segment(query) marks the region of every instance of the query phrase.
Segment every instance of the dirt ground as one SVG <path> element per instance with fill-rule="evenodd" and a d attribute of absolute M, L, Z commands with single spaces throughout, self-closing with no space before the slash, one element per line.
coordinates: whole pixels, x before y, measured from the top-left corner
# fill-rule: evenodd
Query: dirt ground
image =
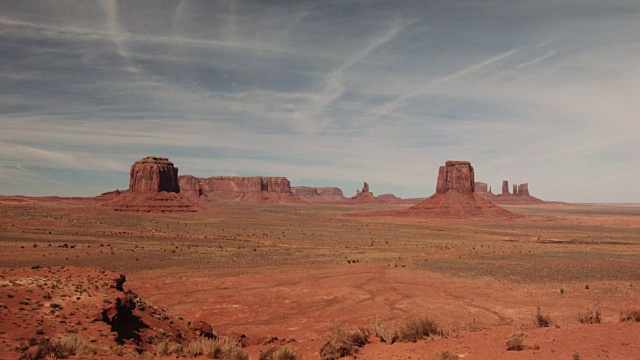
<path fill-rule="evenodd" d="M 39 291 L 36 280 L 46 274 L 50 282 L 62 279 L 72 292 L 77 279 L 96 279 L 103 274 L 126 274 L 125 288 L 134 291 L 141 299 L 166 312 L 174 325 L 202 320 L 212 325 L 216 334 L 243 335 L 252 340 L 245 349 L 254 360 L 272 345 L 259 340 L 275 337 L 301 350 L 304 359 L 316 359 L 330 331 L 338 325 L 348 329 L 373 328 L 377 318 L 388 327 L 399 327 L 408 320 L 427 316 L 438 323 L 444 334 L 411 343 L 385 344 L 372 335 L 356 356 L 361 359 L 429 359 L 438 351 L 447 350 L 467 359 L 573 359 L 640 359 L 640 323 L 620 321 L 621 314 L 640 309 L 640 206 L 546 204 L 504 207 L 523 216 L 511 219 L 447 219 L 387 216 L 383 210 L 406 209 L 408 204 L 366 206 L 296 204 L 264 206 L 222 202 L 192 214 L 126 214 L 113 212 L 98 199 L 0 197 L 0 304 L 0 358 L 19 358 L 17 346 L 41 329 L 52 339 L 66 334 L 70 324 L 84 321 L 100 311 L 102 296 L 114 297 L 101 279 L 97 297 L 78 296 L 77 310 L 53 315 L 48 307 L 32 309 Z M 105 323 L 75 326 L 76 336 L 98 339 L 96 358 L 114 357 L 107 349 L 113 339 Z M 505 342 L 512 333 L 522 331 L 528 334 L 526 350 L 508 352 Z M 579 313 L 601 312 L 601 324 L 580 324 Z M 535 320 L 538 308 L 551 322 L 549 327 L 537 327 Z M 64 290 L 49 295 L 62 296 Z"/>

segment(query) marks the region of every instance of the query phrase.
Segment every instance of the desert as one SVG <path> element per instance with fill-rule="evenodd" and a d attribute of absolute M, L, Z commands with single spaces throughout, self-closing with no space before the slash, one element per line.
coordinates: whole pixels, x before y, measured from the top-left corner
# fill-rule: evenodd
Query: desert
<path fill-rule="evenodd" d="M 74 350 L 56 355 L 81 358 L 158 357 L 269 358 L 277 351 L 287 351 L 291 358 L 322 358 L 399 359 L 456 356 L 473 359 L 514 358 L 634 358 L 640 349 L 638 318 L 640 294 L 640 267 L 637 262 L 640 206 L 546 203 L 494 206 L 474 193 L 473 168 L 469 162 L 451 161 L 440 168 L 435 196 L 404 202 L 359 201 L 347 198 L 324 203 L 303 200 L 289 201 L 290 188 L 277 204 L 268 196 L 237 196 L 234 201 L 189 201 L 179 186 L 164 187 L 160 184 L 177 184 L 177 172 L 166 168 L 168 159 L 147 156 L 132 166 L 128 191 L 86 198 L 4 196 L 0 198 L 2 239 L 0 357 L 25 359 L 50 356 L 42 343 L 59 341 Z M 213 355 L 197 347 L 211 340 L 233 343 L 233 352 Z M 407 337 L 408 328 L 428 325 L 426 332 Z M 246 194 L 270 190 L 266 187 L 245 188 Z M 508 348 L 508 338 L 517 336 L 516 350 Z M 341 344 L 357 333 L 361 342 Z"/>
<path fill-rule="evenodd" d="M 468 360 L 520 359 L 563 360 L 640 360 L 640 133 L 637 98 L 640 93 L 640 0 L 414 0 L 392 1 L 368 0 L 95 0 L 0 1 L 0 360 L 104 359 L 337 360 Z"/>

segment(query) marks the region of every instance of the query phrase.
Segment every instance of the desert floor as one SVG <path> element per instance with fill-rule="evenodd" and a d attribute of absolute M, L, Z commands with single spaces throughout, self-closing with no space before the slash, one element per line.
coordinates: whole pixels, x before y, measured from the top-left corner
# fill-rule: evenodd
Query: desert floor
<path fill-rule="evenodd" d="M 437 322 L 445 334 L 410 343 L 385 344 L 373 335 L 356 356 L 360 359 L 430 359 L 436 351 L 447 350 L 469 359 L 594 359 L 640 359 L 640 323 L 620 321 L 621 315 L 640 308 L 640 206 L 550 204 L 504 208 L 523 216 L 516 219 L 440 219 L 392 216 L 381 210 L 407 209 L 407 203 L 369 206 L 306 204 L 261 206 L 238 203 L 217 203 L 191 214 L 126 214 L 113 212 L 99 199 L 0 197 L 0 346 L 0 358 L 19 358 L 17 347 L 31 337 L 46 336 L 54 338 L 71 333 L 92 341 L 98 350 L 94 358 L 113 358 L 109 326 L 93 318 L 116 296 L 107 281 L 115 274 L 126 274 L 125 288 L 133 291 L 177 327 L 200 320 L 210 323 L 217 334 L 236 336 L 243 333 L 249 341 L 245 350 L 255 360 L 275 343 L 288 343 L 302 352 L 304 359 L 316 359 L 329 333 L 339 325 L 345 329 L 372 328 L 378 318 L 387 328 L 400 327 L 408 320 L 427 316 Z M 518 330 L 528 333 L 525 351 L 507 351 L 505 340 Z M 601 324 L 580 324 L 579 313 L 601 312 Z M 552 321 L 548 327 L 538 327 L 535 320 L 538 310 Z M 124 356 L 133 356 L 134 345 L 125 343 Z M 57 300 L 63 309 L 54 312 L 49 304 Z M 47 294 L 54 299 L 42 302 L 39 298 Z M 147 324 L 154 329 L 164 324 Z"/>

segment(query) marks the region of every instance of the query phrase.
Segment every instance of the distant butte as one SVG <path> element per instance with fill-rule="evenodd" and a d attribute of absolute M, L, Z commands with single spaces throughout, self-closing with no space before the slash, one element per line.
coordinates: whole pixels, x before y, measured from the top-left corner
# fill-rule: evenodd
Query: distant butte
<path fill-rule="evenodd" d="M 341 201 L 346 199 L 341 189 L 337 187 L 315 187 L 299 186 L 297 187 L 292 187 L 291 190 L 293 195 L 297 196 L 306 201 L 314 202 L 329 201 Z"/>
<path fill-rule="evenodd" d="M 296 203 L 301 200 L 293 194 L 291 189 L 290 182 L 286 177 L 262 177 L 258 176 L 250 177 L 226 176 L 215 176 L 207 178 L 198 178 L 191 175 L 179 176 L 179 181 L 180 187 L 185 196 L 193 201 L 200 202 L 233 201 L 238 201 L 256 203 Z"/>
<path fill-rule="evenodd" d="M 197 210 L 193 203 L 181 196 L 178 178 L 178 168 L 166 158 L 148 156 L 137 161 L 131 166 L 129 191 L 105 193 L 115 198 L 106 204 L 115 210 L 123 212 L 192 212 Z"/>
<path fill-rule="evenodd" d="M 432 217 L 455 218 L 482 217 L 509 218 L 519 217 L 518 216 L 487 201 L 475 193 L 475 188 L 474 169 L 469 161 L 450 161 L 439 168 L 436 190 L 435 194 L 416 205 L 410 208 L 410 214 L 415 215 Z"/>
<path fill-rule="evenodd" d="M 502 184 L 502 189 L 501 194 L 496 195 L 492 193 L 490 187 L 487 191 L 487 184 L 482 182 L 475 182 L 476 193 L 485 199 L 495 204 L 504 205 L 533 205 L 542 203 L 545 201 L 530 195 L 528 183 L 520 184 L 513 184 L 512 189 L 512 193 L 509 192 L 509 181 L 504 180 Z"/>

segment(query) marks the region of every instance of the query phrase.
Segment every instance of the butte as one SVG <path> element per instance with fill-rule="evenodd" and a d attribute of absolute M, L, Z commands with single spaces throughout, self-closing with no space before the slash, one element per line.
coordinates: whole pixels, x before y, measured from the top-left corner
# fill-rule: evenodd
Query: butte
<path fill-rule="evenodd" d="M 130 183 L 128 191 L 122 193 L 106 204 L 116 211 L 125 212 L 146 212 L 150 213 L 163 212 L 192 212 L 197 210 L 193 203 L 181 195 L 178 177 L 178 168 L 166 158 L 148 156 L 135 162 L 130 168 Z"/>
<path fill-rule="evenodd" d="M 475 193 L 475 188 L 474 169 L 469 161 L 456 161 L 448 160 L 445 165 L 439 168 L 436 190 L 436 193 L 409 209 L 407 213 L 413 216 L 421 216 L 443 218 L 468 218 L 472 217 L 493 218 L 515 218 L 519 216 L 495 205 L 487 201 L 479 195 Z"/>

